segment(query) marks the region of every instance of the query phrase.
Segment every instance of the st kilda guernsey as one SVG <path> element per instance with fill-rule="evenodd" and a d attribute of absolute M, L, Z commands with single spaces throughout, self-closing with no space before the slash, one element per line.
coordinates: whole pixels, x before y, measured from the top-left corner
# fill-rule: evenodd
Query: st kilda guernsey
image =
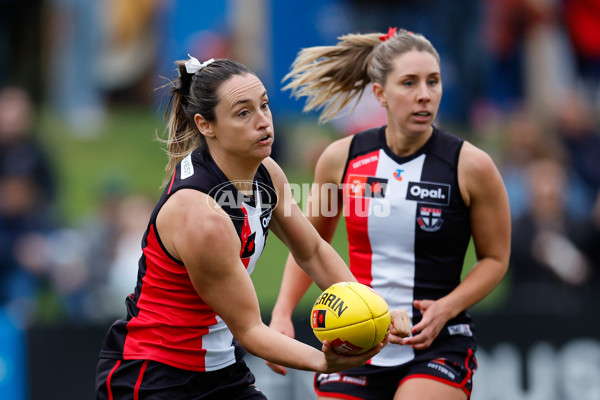
<path fill-rule="evenodd" d="M 232 365 L 236 361 L 232 334 L 220 317 L 203 301 L 194 288 L 184 265 L 166 251 L 156 227 L 156 216 L 170 196 L 183 188 L 198 190 L 211 196 L 229 216 L 223 223 L 232 223 L 238 233 L 241 244 L 240 258 L 250 274 L 253 270 L 266 242 L 272 209 L 277 204 L 277 198 L 269 173 L 261 163 L 252 184 L 255 196 L 249 197 L 239 192 L 218 167 L 210 155 L 200 150 L 196 150 L 178 164 L 172 178 L 154 209 L 142 241 L 142 255 L 139 261 L 138 279 L 134 292 L 126 298 L 127 317 L 114 323 L 108 333 L 100 354 L 100 358 L 125 359 L 144 359 L 156 361 L 179 368 L 197 371 L 213 371 Z"/>
<path fill-rule="evenodd" d="M 460 282 L 465 253 L 471 237 L 469 210 L 463 202 L 458 186 L 457 171 L 458 158 L 464 140 L 436 128 L 427 143 L 414 154 L 404 157 L 394 154 L 385 142 L 385 126 L 356 134 L 352 140 L 342 182 L 345 220 L 349 243 L 350 268 L 359 282 L 375 288 L 388 302 L 390 309 L 405 309 L 412 318 L 413 326 L 419 322 L 421 314 L 412 304 L 415 299 L 439 299 L 454 289 Z M 409 346 L 388 345 L 369 362 L 373 365 L 384 366 L 398 365 L 414 359 L 415 351 Z M 447 323 L 439 336 L 459 334 L 472 339 L 472 320 L 463 312 Z"/>

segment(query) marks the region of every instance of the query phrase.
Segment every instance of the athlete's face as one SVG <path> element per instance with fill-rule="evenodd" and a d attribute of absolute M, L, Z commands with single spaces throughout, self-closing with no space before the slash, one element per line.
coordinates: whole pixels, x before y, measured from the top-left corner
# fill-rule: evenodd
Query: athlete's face
<path fill-rule="evenodd" d="M 437 114 L 442 95 L 442 89 L 440 67 L 435 57 L 427 51 L 412 50 L 396 57 L 392 61 L 393 69 L 389 74 L 384 86 L 374 83 L 374 93 L 380 103 L 386 108 L 388 124 L 403 133 L 412 136 L 421 134 L 430 131 Z"/>
<path fill-rule="evenodd" d="M 198 127 L 206 135 L 211 151 L 222 151 L 238 157 L 247 157 L 264 159 L 270 155 L 274 137 L 272 116 L 270 111 L 267 93 L 265 87 L 257 77 L 251 74 L 235 75 L 221 85 L 217 92 L 219 100 L 215 110 L 216 116 L 216 121 Z"/>

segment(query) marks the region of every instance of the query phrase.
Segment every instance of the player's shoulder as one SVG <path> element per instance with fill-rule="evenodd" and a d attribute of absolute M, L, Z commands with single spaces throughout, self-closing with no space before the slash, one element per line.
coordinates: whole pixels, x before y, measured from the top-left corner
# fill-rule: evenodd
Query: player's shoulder
<path fill-rule="evenodd" d="M 480 148 L 465 140 L 461 149 L 459 161 L 459 166 L 466 170 L 470 174 L 474 174 L 478 175 L 488 173 L 495 170 L 496 168 L 493 160 L 489 154 Z"/>
<path fill-rule="evenodd" d="M 183 188 L 174 193 L 165 203 L 161 210 L 161 213 L 168 213 L 171 218 L 180 222 L 182 226 L 186 226 L 187 222 L 194 221 L 203 220 L 203 224 L 217 221 L 221 221 L 222 216 L 227 214 L 218 206 L 216 201 L 208 194 L 192 188 Z"/>
<path fill-rule="evenodd" d="M 284 172 L 280 165 L 271 157 L 266 157 L 262 162 L 262 164 L 265 168 L 270 176 L 274 184 L 276 184 L 282 180 L 282 179 L 287 180 Z"/>
<path fill-rule="evenodd" d="M 285 173 L 279 164 L 271 157 L 267 157 L 262 161 L 262 165 L 264 166 L 270 177 L 273 188 L 277 196 L 281 196 L 284 191 L 284 186 L 289 184 L 288 179 Z"/>
<path fill-rule="evenodd" d="M 320 157 L 319 161 L 323 160 L 329 162 L 341 159 L 345 160 L 348 155 L 349 149 L 354 138 L 354 135 L 348 136 L 336 140 L 328 145 L 323 152 Z"/>
<path fill-rule="evenodd" d="M 327 146 L 320 156 L 315 167 L 315 182 L 325 183 L 326 182 L 334 183 L 338 184 L 342 176 L 347 160 L 348 160 L 350 148 L 353 140 L 353 136 L 349 136 L 336 140 Z"/>

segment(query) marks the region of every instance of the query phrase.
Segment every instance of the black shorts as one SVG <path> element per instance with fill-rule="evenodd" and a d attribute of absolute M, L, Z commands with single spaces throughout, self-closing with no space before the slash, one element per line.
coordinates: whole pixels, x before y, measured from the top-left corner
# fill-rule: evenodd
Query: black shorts
<path fill-rule="evenodd" d="M 316 374 L 314 383 L 316 394 L 325 397 L 338 397 L 348 399 L 380 400 L 393 399 L 395 393 L 402 382 L 412 378 L 424 378 L 436 380 L 461 389 L 470 397 L 473 383 L 472 378 L 477 367 L 477 363 L 474 355 L 476 347 L 471 339 L 459 336 L 447 336 L 438 338 L 430 348 L 422 351 L 415 351 L 415 358 L 409 362 L 398 366 L 386 367 L 367 365 L 332 374 Z"/>
<path fill-rule="evenodd" d="M 226 399 L 267 400 L 266 396 L 254 386 L 255 378 L 243 360 L 220 370 L 207 372 L 188 371 L 150 360 L 130 360 L 100 359 L 97 367 L 96 382 L 96 400 L 135 400 L 139 399 L 166 400 L 178 399 L 185 400 L 219 400 Z"/>

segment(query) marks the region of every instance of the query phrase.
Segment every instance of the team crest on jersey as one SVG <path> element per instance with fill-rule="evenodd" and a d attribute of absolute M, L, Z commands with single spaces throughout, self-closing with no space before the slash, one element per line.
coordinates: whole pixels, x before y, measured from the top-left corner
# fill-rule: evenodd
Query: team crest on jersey
<path fill-rule="evenodd" d="M 443 223 L 442 214 L 442 210 L 437 208 L 425 207 L 420 207 L 418 216 L 417 221 L 421 229 L 428 232 L 432 232 L 436 231 L 440 229 Z"/>
<path fill-rule="evenodd" d="M 360 197 L 381 198 L 385 197 L 388 181 L 388 179 L 371 176 L 359 175 L 350 175 L 348 179 L 348 195 L 352 197 Z"/>

